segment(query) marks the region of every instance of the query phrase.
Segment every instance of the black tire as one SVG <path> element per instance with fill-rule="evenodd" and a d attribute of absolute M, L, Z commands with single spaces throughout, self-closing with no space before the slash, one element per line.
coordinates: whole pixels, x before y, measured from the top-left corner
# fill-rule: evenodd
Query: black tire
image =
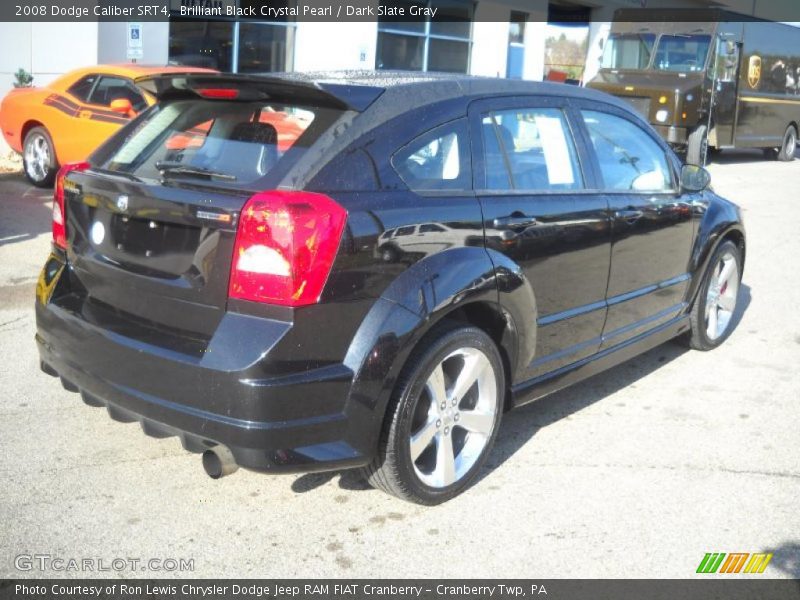
<path fill-rule="evenodd" d="M 707 155 L 708 145 L 707 125 L 699 125 L 689 136 L 687 145 L 686 158 L 686 164 L 704 166 Z"/>
<path fill-rule="evenodd" d="M 381 258 L 384 262 L 389 263 L 397 262 L 399 259 L 399 253 L 396 248 L 390 245 L 387 245 L 380 249 Z"/>
<path fill-rule="evenodd" d="M 364 468 L 363 475 L 372 486 L 407 501 L 425 505 L 438 505 L 458 495 L 470 485 L 480 470 L 492 448 L 501 420 L 505 390 L 505 376 L 499 351 L 491 338 L 483 331 L 475 327 L 451 323 L 438 327 L 423 339 L 399 377 L 387 412 L 377 455 L 371 464 Z M 431 424 L 430 409 L 425 410 L 427 383 L 433 372 L 447 358 L 462 349 L 477 350 L 485 356 L 492 368 L 496 391 L 496 408 L 489 435 L 478 438 L 484 445 L 471 467 L 450 485 L 432 486 L 423 481 L 411 456 L 410 443 L 414 425 L 421 416 Z M 450 422 L 453 456 L 461 457 L 470 434 L 459 428 L 457 412 L 454 421 L 447 420 L 441 433 L 446 433 L 446 424 Z M 426 451 L 436 453 L 441 437 L 432 438 Z M 473 384 L 464 396 L 466 402 L 470 394 L 477 394 L 478 385 Z M 461 448 L 455 452 L 457 432 L 459 436 L 464 435 Z M 454 410 L 461 408 L 461 402 Z M 424 451 L 418 460 L 424 457 Z"/>
<path fill-rule="evenodd" d="M 45 127 L 33 127 L 26 135 L 23 144 L 23 169 L 26 177 L 32 185 L 43 188 L 52 187 L 59 168 L 52 139 Z"/>
<path fill-rule="evenodd" d="M 777 160 L 784 162 L 790 162 L 794 160 L 797 146 L 798 135 L 794 126 L 790 125 L 784 134 L 783 143 L 776 156 Z"/>
<path fill-rule="evenodd" d="M 766 160 L 776 160 L 784 162 L 790 162 L 794 160 L 795 156 L 795 151 L 797 143 L 797 132 L 794 126 L 790 125 L 785 132 L 781 147 L 771 147 L 762 149 Z"/>
<path fill-rule="evenodd" d="M 731 241 L 726 241 L 719 245 L 712 256 L 707 269 L 703 276 L 702 283 L 696 297 L 690 314 L 691 326 L 688 342 L 691 348 L 702 351 L 708 351 L 716 348 L 726 341 L 734 329 L 735 304 L 738 300 L 738 293 L 740 288 L 742 271 L 742 258 L 740 248 Z M 709 336 L 709 319 L 706 314 L 706 310 L 709 299 L 709 292 L 715 275 L 720 267 L 722 258 L 730 254 L 735 261 L 736 285 L 736 291 L 734 299 L 734 308 L 724 331 L 716 337 Z"/>

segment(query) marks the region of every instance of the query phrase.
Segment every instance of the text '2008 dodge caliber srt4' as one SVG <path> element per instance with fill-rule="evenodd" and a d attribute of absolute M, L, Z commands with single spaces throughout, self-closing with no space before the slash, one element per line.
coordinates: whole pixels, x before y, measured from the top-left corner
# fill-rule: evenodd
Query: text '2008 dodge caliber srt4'
<path fill-rule="evenodd" d="M 216 478 L 241 467 L 267 472 L 362 468 L 372 484 L 405 499 L 432 505 L 457 495 L 475 478 L 497 435 L 502 413 L 682 335 L 694 348 L 708 350 L 722 343 L 731 332 L 745 256 L 745 239 L 739 208 L 708 190 L 708 173 L 696 166 L 683 166 L 651 128 L 622 102 L 599 92 L 552 84 L 429 75 L 340 73 L 320 76 L 165 75 L 136 81 L 160 100 L 114 136 L 85 163 L 63 167 L 57 180 L 53 216 L 54 245 L 37 287 L 37 338 L 43 370 L 119 421 L 138 421 L 148 435 L 179 436 L 186 449 L 202 453 L 206 470 Z M 290 114 L 303 128 L 290 147 L 280 147 L 270 113 Z"/>

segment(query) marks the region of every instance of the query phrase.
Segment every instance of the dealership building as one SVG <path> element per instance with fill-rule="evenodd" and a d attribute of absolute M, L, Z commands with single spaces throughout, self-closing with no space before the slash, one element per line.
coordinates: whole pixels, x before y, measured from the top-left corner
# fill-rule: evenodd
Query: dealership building
<path fill-rule="evenodd" d="M 136 61 L 147 64 L 186 64 L 242 73 L 344 69 L 392 69 L 459 72 L 485 76 L 541 80 L 548 74 L 546 43 L 549 26 L 568 23 L 567 31 L 575 30 L 587 40 L 585 79 L 591 77 L 599 64 L 602 43 L 615 9 L 662 6 L 696 8 L 714 5 L 767 18 L 785 0 L 583 0 L 415 0 L 416 7 L 438 6 L 437 17 L 406 21 L 377 16 L 358 22 L 342 20 L 326 22 L 283 16 L 270 20 L 208 20 L 200 14 L 214 8 L 224 14 L 240 0 L 171 0 L 171 21 L 142 23 Z M 21 68 L 34 74 L 34 85 L 43 85 L 66 71 L 89 64 L 126 62 L 131 56 L 127 22 L 17 23 L 4 22 L 0 24 L 0 96 L 12 87 L 14 73 Z"/>

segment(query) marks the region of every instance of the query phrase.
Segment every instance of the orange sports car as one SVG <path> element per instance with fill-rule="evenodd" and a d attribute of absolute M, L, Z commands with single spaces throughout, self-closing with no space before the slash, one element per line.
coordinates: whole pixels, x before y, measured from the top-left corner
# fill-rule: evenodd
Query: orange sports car
<path fill-rule="evenodd" d="M 151 67 L 132 64 L 119 65 L 99 65 L 71 71 L 45 87 L 19 88 L 12 90 L 0 103 L 0 129 L 11 148 L 23 155 L 24 173 L 33 185 L 44 187 L 52 184 L 60 164 L 84 160 L 103 142 L 138 113 L 155 103 L 155 98 L 134 85 L 135 78 L 157 74 L 196 72 L 215 72 L 207 69 L 178 66 L 172 67 Z"/>

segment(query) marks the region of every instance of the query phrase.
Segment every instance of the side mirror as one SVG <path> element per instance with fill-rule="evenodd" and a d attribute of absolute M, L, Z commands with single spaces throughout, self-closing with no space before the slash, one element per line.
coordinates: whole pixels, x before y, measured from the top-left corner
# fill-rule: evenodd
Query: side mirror
<path fill-rule="evenodd" d="M 109 107 L 114 112 L 122 114 L 126 116 L 132 115 L 134 111 L 130 100 L 126 98 L 120 98 L 112 101 Z"/>
<path fill-rule="evenodd" d="M 680 184 L 682 190 L 690 192 L 700 192 L 706 189 L 710 185 L 711 179 L 710 173 L 703 167 L 696 165 L 684 165 L 681 170 L 680 177 Z"/>

